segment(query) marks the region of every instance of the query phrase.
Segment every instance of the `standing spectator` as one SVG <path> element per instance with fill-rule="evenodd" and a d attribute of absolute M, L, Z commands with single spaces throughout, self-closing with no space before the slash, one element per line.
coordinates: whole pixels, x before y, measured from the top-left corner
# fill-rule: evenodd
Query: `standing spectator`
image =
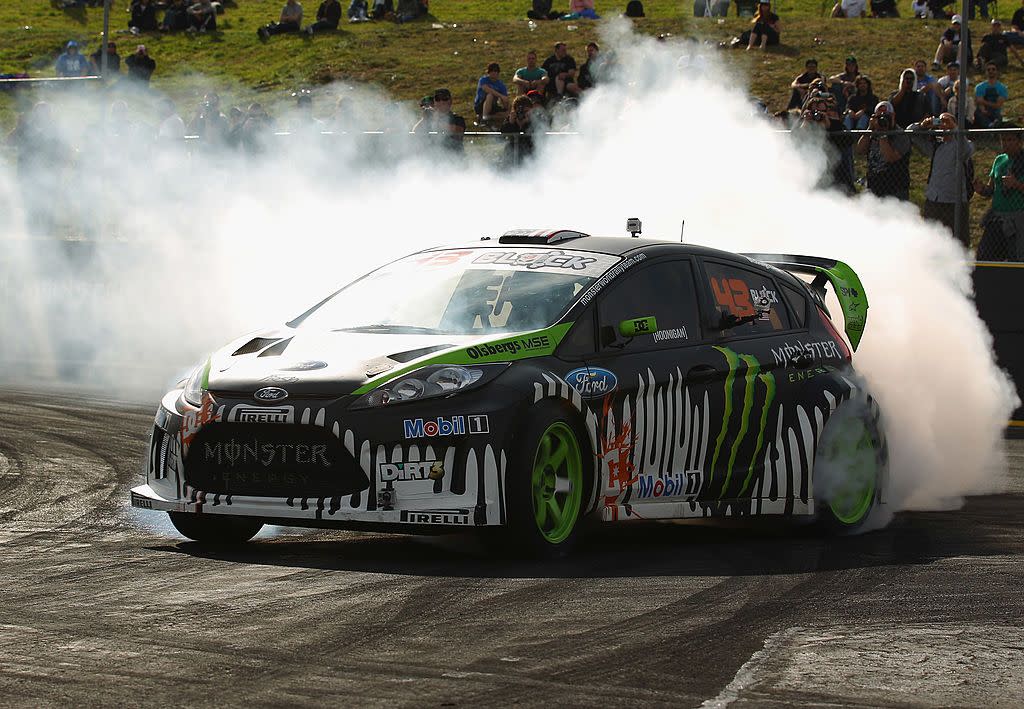
<path fill-rule="evenodd" d="M 155 31 L 158 27 L 156 12 L 157 8 L 155 2 L 151 0 L 132 0 L 131 4 L 129 8 L 130 16 L 128 27 L 136 33 L 141 32 Z"/>
<path fill-rule="evenodd" d="M 915 87 L 922 95 L 923 99 L 926 103 L 931 115 L 938 115 L 942 112 L 943 104 L 943 96 L 941 88 L 935 78 L 926 73 L 927 65 L 924 60 L 917 60 L 914 65 L 914 69 L 916 82 Z"/>
<path fill-rule="evenodd" d="M 532 156 L 534 151 L 533 130 L 531 115 L 534 109 L 534 104 L 529 97 L 519 96 L 513 101 L 512 108 L 507 120 L 501 127 L 501 132 L 505 137 L 506 141 L 503 162 L 506 166 L 518 166 L 526 159 Z"/>
<path fill-rule="evenodd" d="M 965 124 L 967 128 L 975 128 L 976 104 L 970 86 L 970 82 L 967 83 L 967 92 L 965 100 Z M 947 111 L 956 117 L 958 114 L 958 100 L 960 83 L 957 81 L 952 86 L 952 93 L 947 105 Z"/>
<path fill-rule="evenodd" d="M 110 75 L 120 73 L 121 56 L 117 53 L 117 47 L 115 42 L 108 42 L 107 49 L 107 70 Z M 102 68 L 102 44 L 91 56 L 92 66 L 92 72 L 98 76 Z"/>
<path fill-rule="evenodd" d="M 910 126 L 914 146 L 930 160 L 923 212 L 923 217 L 942 223 L 953 234 L 955 229 L 955 208 L 958 201 L 967 202 L 967 183 L 974 178 L 957 180 L 956 167 L 956 140 L 952 133 L 956 128 L 956 119 L 951 113 L 943 113 L 936 120 L 929 116 L 919 123 Z M 975 145 L 969 140 L 965 140 L 965 149 L 962 156 L 965 172 L 970 172 Z M 956 235 L 966 250 L 968 246 L 966 228 L 961 235 Z"/>
<path fill-rule="evenodd" d="M 599 45 L 595 42 L 589 42 L 586 48 L 588 58 L 580 67 L 579 75 L 577 83 L 581 91 L 593 88 L 596 84 L 601 72 L 602 59 L 599 55 Z"/>
<path fill-rule="evenodd" d="M 831 15 L 832 18 L 858 18 L 865 16 L 867 5 L 867 0 L 841 0 L 834 5 Z"/>
<path fill-rule="evenodd" d="M 791 82 L 792 93 L 787 110 L 802 107 L 806 99 L 811 82 L 817 79 L 822 79 L 823 75 L 818 72 L 818 64 L 816 59 L 810 58 L 805 61 L 805 70 Z"/>
<path fill-rule="evenodd" d="M 66 44 L 65 52 L 60 55 L 56 62 L 56 72 L 58 77 L 79 77 L 88 75 L 89 71 L 89 62 L 87 58 L 79 53 L 79 46 L 76 41 L 72 40 Z"/>
<path fill-rule="evenodd" d="M 878 98 L 873 92 L 873 87 L 870 78 L 862 74 L 857 79 L 855 83 L 855 93 L 848 98 L 843 124 L 849 130 L 864 130 L 868 127 L 870 119 L 878 102 Z"/>
<path fill-rule="evenodd" d="M 899 16 L 896 0 L 870 0 L 871 13 L 874 18 L 898 18 Z"/>
<path fill-rule="evenodd" d="M 278 22 L 272 22 L 264 26 L 257 29 L 257 34 L 261 39 L 266 40 L 272 35 L 284 33 L 299 32 L 303 15 L 303 10 L 301 4 L 295 0 L 287 0 L 282 9 Z M 257 104 L 261 110 L 262 106 Z"/>
<path fill-rule="evenodd" d="M 826 131 L 829 147 L 827 154 L 828 172 L 818 185 L 822 187 L 834 187 L 848 194 L 855 193 L 852 146 L 844 127 L 835 114 L 835 100 L 831 94 L 820 92 L 809 96 L 801 112 L 801 120 L 795 129 L 799 131 L 815 128 Z"/>
<path fill-rule="evenodd" d="M 747 40 L 747 51 L 757 46 L 762 50 L 769 46 L 777 46 L 780 41 L 780 19 L 778 15 L 771 11 L 771 5 L 769 1 L 763 0 L 759 3 L 752 22 L 753 26 Z"/>
<path fill-rule="evenodd" d="M 527 12 L 527 18 L 535 20 L 556 20 L 560 18 L 560 14 L 556 11 L 552 10 L 552 0 L 533 0 L 532 5 L 532 9 Z"/>
<path fill-rule="evenodd" d="M 499 78 L 500 74 L 500 66 L 496 63 L 492 63 L 487 66 L 486 73 L 479 79 L 474 102 L 474 111 L 484 123 L 493 120 L 499 121 L 503 120 L 509 108 L 508 88 Z"/>
<path fill-rule="evenodd" d="M 190 19 L 190 25 L 189 30 L 201 32 L 216 31 L 216 9 L 213 5 L 212 0 L 198 0 L 188 8 L 188 12 Z"/>
<path fill-rule="evenodd" d="M 452 97 L 448 88 L 440 88 L 434 92 L 432 110 L 424 111 L 424 117 L 414 126 L 413 131 L 417 133 L 436 132 L 438 136 L 440 145 L 454 153 L 463 153 L 463 141 L 466 125 L 464 118 L 452 112 Z"/>
<path fill-rule="evenodd" d="M 185 0 L 172 0 L 167 7 L 162 21 L 158 28 L 159 30 L 172 32 L 186 30 L 191 26 L 191 20 Z"/>
<path fill-rule="evenodd" d="M 855 56 L 851 55 L 845 59 L 844 71 L 829 77 L 830 90 L 836 98 L 838 103 L 838 110 L 841 112 L 845 111 L 846 103 L 850 95 L 854 94 L 855 88 L 855 81 L 860 75 L 859 65 Z"/>
<path fill-rule="evenodd" d="M 203 143 L 221 144 L 227 141 L 229 126 L 227 118 L 220 110 L 220 96 L 214 92 L 209 92 L 204 97 L 188 126 L 188 134 L 198 136 Z"/>
<path fill-rule="evenodd" d="M 313 36 L 315 32 L 321 32 L 327 30 L 337 30 L 340 21 L 342 8 L 339 0 L 325 0 L 319 4 L 315 22 L 306 27 L 305 31 L 309 36 Z"/>
<path fill-rule="evenodd" d="M 901 129 L 919 121 L 928 112 L 924 96 L 916 89 L 917 79 L 915 69 L 909 68 L 901 72 L 898 89 L 889 95 L 889 102 L 894 110 L 896 123 Z"/>
<path fill-rule="evenodd" d="M 148 51 L 145 45 L 138 45 L 135 53 L 127 57 L 125 61 L 128 72 L 128 77 L 139 81 L 148 85 L 151 77 L 156 67 L 156 62 L 149 56 Z"/>
<path fill-rule="evenodd" d="M 986 75 L 986 80 L 978 84 L 975 89 L 975 102 L 977 107 L 975 115 L 975 125 L 980 128 L 988 128 L 1002 119 L 1002 109 L 1005 102 L 1009 97 L 1008 89 L 999 79 L 999 70 L 996 64 L 990 62 L 985 65 Z"/>
<path fill-rule="evenodd" d="M 911 143 L 908 136 L 900 133 L 891 134 L 894 129 L 898 130 L 892 105 L 887 101 L 882 101 L 877 105 L 869 123 L 870 132 L 861 136 L 856 145 L 857 154 L 868 155 L 867 187 L 874 194 L 881 197 L 892 196 L 902 200 L 909 200 L 909 164 Z"/>
<path fill-rule="evenodd" d="M 157 138 L 160 143 L 169 144 L 178 144 L 183 143 L 185 135 L 185 125 L 183 119 L 178 115 L 174 103 L 169 98 L 163 98 L 158 105 L 158 111 L 160 122 L 157 133 Z"/>
<path fill-rule="evenodd" d="M 980 261 L 1015 261 L 1024 256 L 1024 187 L 1024 158 L 1020 130 L 999 134 L 1002 153 L 995 158 L 986 183 L 975 179 L 974 188 L 979 195 L 992 198 L 992 206 L 982 219 L 983 234 L 975 258 Z M 1015 124 L 1007 123 L 1000 127 L 1018 129 Z"/>
<path fill-rule="evenodd" d="M 549 99 L 560 99 L 568 95 L 578 96 L 580 91 L 575 82 L 577 71 L 576 61 L 568 54 L 566 44 L 558 41 L 554 46 L 554 53 L 546 59 L 542 66 L 551 80 L 546 87 L 546 94 Z"/>
<path fill-rule="evenodd" d="M 529 50 L 526 56 L 526 66 L 517 69 L 513 77 L 513 83 L 517 86 L 519 94 L 524 95 L 532 90 L 544 91 L 546 86 L 550 80 L 547 71 L 541 67 L 537 66 L 537 53 L 533 50 Z"/>
<path fill-rule="evenodd" d="M 1019 63 L 1024 64 L 1016 48 L 1009 38 L 1003 33 L 1001 22 L 997 19 L 992 19 L 990 25 L 990 32 L 981 37 L 981 44 L 976 61 L 979 71 L 986 64 L 990 62 L 996 64 L 1001 70 L 1006 68 L 1008 64 L 1008 51 L 1012 51 Z"/>
<path fill-rule="evenodd" d="M 957 14 L 952 16 L 949 27 L 943 33 L 938 44 L 933 63 L 932 68 L 939 71 L 947 62 L 959 60 L 959 48 L 962 36 L 961 31 L 961 16 Z M 967 52 L 968 61 L 972 61 L 972 51 L 968 43 Z"/>

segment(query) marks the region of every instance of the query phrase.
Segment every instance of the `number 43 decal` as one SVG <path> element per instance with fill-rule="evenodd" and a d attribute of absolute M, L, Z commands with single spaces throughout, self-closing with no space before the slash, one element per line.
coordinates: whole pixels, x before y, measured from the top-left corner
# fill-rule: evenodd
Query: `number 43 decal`
<path fill-rule="evenodd" d="M 735 315 L 739 317 L 746 317 L 755 314 L 755 309 L 750 299 L 750 289 L 743 280 L 736 278 L 709 278 L 715 300 L 717 305 L 726 307 Z"/>

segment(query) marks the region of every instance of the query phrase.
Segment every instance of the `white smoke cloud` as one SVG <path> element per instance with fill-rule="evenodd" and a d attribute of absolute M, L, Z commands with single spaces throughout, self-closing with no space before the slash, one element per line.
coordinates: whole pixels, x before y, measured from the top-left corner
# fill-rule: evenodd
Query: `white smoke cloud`
<path fill-rule="evenodd" d="M 642 217 L 645 235 L 675 240 L 685 218 L 686 240 L 730 250 L 821 255 L 841 259 L 857 269 L 871 302 L 868 326 L 856 361 L 885 413 L 889 427 L 893 480 L 890 509 L 955 506 L 963 495 L 998 488 L 1001 468 L 1001 432 L 1014 403 L 1013 389 L 994 365 L 988 334 L 973 310 L 966 257 L 951 238 L 921 220 L 911 205 L 880 201 L 870 195 L 849 198 L 814 189 L 825 162 L 815 147 L 801 146 L 752 115 L 746 94 L 711 55 L 697 62 L 693 43 L 658 43 L 632 35 L 626 23 L 609 23 L 602 45 L 616 56 L 617 79 L 592 91 L 574 119 L 578 135 L 550 136 L 538 150 L 538 158 L 522 170 L 495 169 L 496 149 L 468 146 L 465 162 L 422 149 L 422 141 L 401 132 L 418 118 L 368 91 L 351 93 L 357 127 L 387 126 L 388 135 L 272 139 L 258 158 L 227 151 L 200 159 L 166 147 L 149 156 L 137 143 L 118 137 L 104 143 L 96 131 L 84 140 L 76 117 L 101 111 L 77 101 L 58 111 L 69 143 L 80 146 L 78 167 L 62 175 L 55 197 L 77 234 L 85 225 L 90 242 L 69 259 L 64 245 L 30 237 L 24 226 L 26 202 L 11 160 L 0 173 L 0 237 L 4 247 L 1 381 L 103 385 L 113 395 L 153 395 L 203 354 L 244 331 L 288 319 L 351 278 L 385 261 L 432 244 L 473 240 L 519 226 L 566 226 L 597 234 L 621 234 L 626 216 Z M 294 123 L 296 116 L 283 116 L 278 125 Z"/>

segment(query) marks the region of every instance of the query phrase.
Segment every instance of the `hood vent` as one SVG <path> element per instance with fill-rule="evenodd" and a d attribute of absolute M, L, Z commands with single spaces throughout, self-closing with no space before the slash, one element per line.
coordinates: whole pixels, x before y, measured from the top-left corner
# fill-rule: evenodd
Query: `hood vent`
<path fill-rule="evenodd" d="M 449 343 L 421 348 L 393 354 L 387 355 L 387 358 L 401 363 L 405 363 L 434 352 L 452 347 L 453 345 Z"/>
<path fill-rule="evenodd" d="M 233 352 L 231 356 L 235 356 L 249 354 L 260 350 L 279 341 L 279 338 L 254 338 Z"/>
<path fill-rule="evenodd" d="M 280 356 L 285 350 L 292 340 L 292 338 L 288 338 L 277 343 L 261 352 L 257 357 L 263 357 Z"/>

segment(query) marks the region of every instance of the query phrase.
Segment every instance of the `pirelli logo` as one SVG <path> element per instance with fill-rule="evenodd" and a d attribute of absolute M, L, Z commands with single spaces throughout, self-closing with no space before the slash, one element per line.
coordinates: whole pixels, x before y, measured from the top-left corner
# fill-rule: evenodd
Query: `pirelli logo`
<path fill-rule="evenodd" d="M 292 423 L 294 407 L 290 406 L 282 407 L 266 407 L 236 406 L 229 415 L 229 421 L 244 423 Z"/>

